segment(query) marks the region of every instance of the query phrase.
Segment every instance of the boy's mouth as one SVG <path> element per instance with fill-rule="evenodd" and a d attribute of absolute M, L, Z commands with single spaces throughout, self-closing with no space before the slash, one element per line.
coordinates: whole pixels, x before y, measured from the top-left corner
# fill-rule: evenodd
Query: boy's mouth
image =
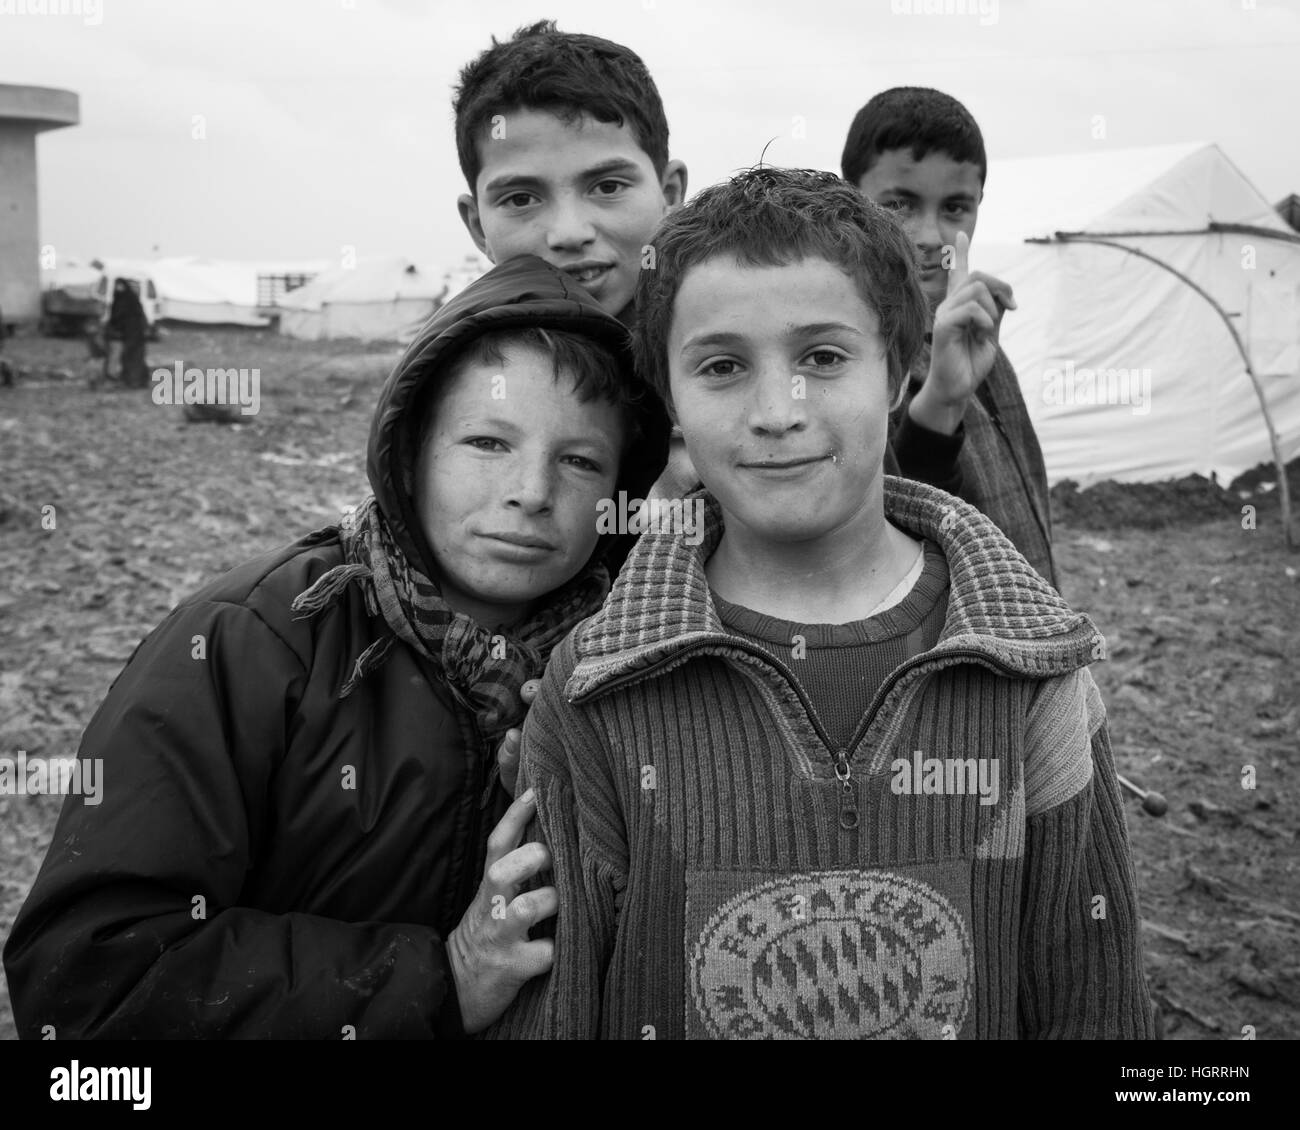
<path fill-rule="evenodd" d="M 551 551 L 556 548 L 553 544 L 535 536 L 506 532 L 500 533 L 485 533 L 480 536 L 516 547 L 541 551 Z"/>
<path fill-rule="evenodd" d="M 590 287 L 600 282 L 613 268 L 613 264 L 605 262 L 589 261 L 582 261 L 578 263 L 566 265 L 559 268 L 584 287 Z"/>
<path fill-rule="evenodd" d="M 795 471 L 830 459 L 831 455 L 818 455 L 805 457 L 782 459 L 759 460 L 740 464 L 742 468 L 765 473 L 778 473 Z"/>

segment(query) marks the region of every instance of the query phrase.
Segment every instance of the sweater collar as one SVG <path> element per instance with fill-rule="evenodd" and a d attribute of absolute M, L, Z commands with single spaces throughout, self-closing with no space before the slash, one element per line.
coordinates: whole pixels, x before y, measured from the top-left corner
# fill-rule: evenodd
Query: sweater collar
<path fill-rule="evenodd" d="M 989 518 L 963 501 L 927 485 L 893 476 L 884 476 L 885 516 L 914 536 L 928 538 L 940 546 L 948 562 L 951 588 L 946 623 L 930 658 L 942 659 L 946 653 L 972 653 L 1021 678 L 1046 678 L 1068 673 L 1104 657 L 1104 639 L 1086 615 L 1073 612 L 1057 592 L 1026 562 Z M 581 628 L 575 641 L 578 661 L 565 689 L 570 701 L 596 694 L 607 684 L 672 661 L 677 654 L 700 644 L 723 650 L 733 638 L 722 623 L 710 594 L 704 567 L 723 535 L 722 508 L 703 487 L 684 500 L 685 506 L 700 498 L 704 505 L 703 536 L 692 546 L 681 528 L 661 519 L 641 535 L 601 610 Z"/>

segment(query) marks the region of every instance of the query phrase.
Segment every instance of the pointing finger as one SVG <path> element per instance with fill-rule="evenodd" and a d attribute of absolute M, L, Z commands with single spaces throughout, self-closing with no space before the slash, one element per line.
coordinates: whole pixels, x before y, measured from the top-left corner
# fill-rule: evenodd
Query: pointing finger
<path fill-rule="evenodd" d="M 964 231 L 959 231 L 956 236 L 952 266 L 949 270 L 947 292 L 949 296 L 965 283 L 969 275 L 969 238 Z"/>

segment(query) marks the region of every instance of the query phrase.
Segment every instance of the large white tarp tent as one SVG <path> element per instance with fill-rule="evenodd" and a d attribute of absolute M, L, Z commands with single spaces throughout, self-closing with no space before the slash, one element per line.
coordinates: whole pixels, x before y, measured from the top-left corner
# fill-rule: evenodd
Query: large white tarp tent
<path fill-rule="evenodd" d="M 265 261 L 223 260 L 193 257 L 171 257 L 152 260 L 106 260 L 106 270 L 152 279 L 158 294 L 160 318 L 195 324 L 226 324 L 259 327 L 269 325 L 269 320 L 259 294 L 259 277 L 294 275 L 314 276 L 327 267 L 326 261 Z"/>
<path fill-rule="evenodd" d="M 288 293 L 279 300 L 281 334 L 301 339 L 355 338 L 378 341 L 407 341 L 436 309 L 447 288 L 444 273 L 437 268 L 417 265 L 400 256 L 359 260 L 352 266 L 338 266 L 321 274 L 304 286 Z"/>
<path fill-rule="evenodd" d="M 60 261 L 55 267 L 41 269 L 41 290 L 63 290 L 89 296 L 94 295 L 102 274 L 100 270 L 74 258 Z"/>
<path fill-rule="evenodd" d="M 1049 481 L 1155 481 L 1195 472 L 1228 480 L 1273 456 L 1257 397 L 1231 335 L 1213 307 L 1177 276 L 1120 249 L 1081 242 L 1025 243 L 1067 232 L 1141 249 L 1177 269 L 1205 290 L 1230 314 L 1259 375 L 1287 461 L 1300 453 L 1300 239 L 1216 144 L 1200 143 L 992 162 L 971 255 L 972 268 L 986 270 L 1012 283 L 1018 307 L 1002 321 L 1000 341 L 1015 366 L 1044 452 Z"/>

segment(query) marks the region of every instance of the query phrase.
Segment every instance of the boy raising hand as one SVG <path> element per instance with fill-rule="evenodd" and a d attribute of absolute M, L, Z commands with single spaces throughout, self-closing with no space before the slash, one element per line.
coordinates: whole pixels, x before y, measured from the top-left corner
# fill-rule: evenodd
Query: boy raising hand
<path fill-rule="evenodd" d="M 894 414 L 890 445 L 900 473 L 957 494 L 987 514 L 1043 577 L 1056 584 L 1051 548 L 1050 508 L 1043 457 L 1013 368 L 996 340 L 1003 312 L 1017 307 L 1008 284 L 969 268 L 968 256 L 988 167 L 981 132 L 966 108 L 946 94 L 925 88 L 900 87 L 878 94 L 859 111 L 850 129 L 841 162 L 843 177 L 898 218 L 917 250 L 922 288 L 932 312 L 931 334 L 911 371 L 902 407 Z"/>
<path fill-rule="evenodd" d="M 1010 285 L 995 278 L 969 269 L 969 239 L 965 231 L 956 233 L 952 268 L 947 273 L 946 296 L 934 313 L 932 336 L 931 379 L 923 384 L 913 400 L 911 418 L 936 431 L 952 436 L 957 431 L 972 396 L 992 371 L 998 352 L 998 331 L 1004 310 L 1016 308 Z"/>

